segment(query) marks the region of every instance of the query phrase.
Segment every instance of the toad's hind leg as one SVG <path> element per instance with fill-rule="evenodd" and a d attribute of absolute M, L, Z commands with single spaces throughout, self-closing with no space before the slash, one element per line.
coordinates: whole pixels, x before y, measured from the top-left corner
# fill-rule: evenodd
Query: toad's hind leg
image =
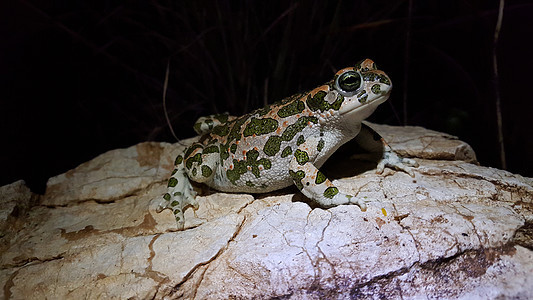
<path fill-rule="evenodd" d="M 214 127 L 224 124 L 237 118 L 236 116 L 231 116 L 227 113 L 222 113 L 224 114 L 208 115 L 210 116 L 200 117 L 194 124 L 193 128 L 199 135 L 203 135 L 209 133 L 213 131 Z"/>
<path fill-rule="evenodd" d="M 168 208 L 172 209 L 176 219 L 178 228 L 180 230 L 184 229 L 184 210 L 191 205 L 195 210 L 199 207 L 196 198 L 196 193 L 193 189 L 190 180 L 201 183 L 212 181 L 220 159 L 218 147 L 213 145 L 205 147 L 199 143 L 194 143 L 186 149 L 183 155 L 178 155 L 175 164 L 175 168 L 168 182 L 168 191 L 163 197 L 164 199 L 159 206 L 158 211 Z"/>
<path fill-rule="evenodd" d="M 183 161 L 183 156 L 179 155 L 176 160 L 176 167 L 172 173 L 167 185 L 168 189 L 157 209 L 158 212 L 168 208 L 173 211 L 177 224 L 178 230 L 184 230 L 184 219 L 183 210 L 188 206 L 192 206 L 196 208 L 197 206 L 195 199 L 196 194 L 186 174 Z"/>

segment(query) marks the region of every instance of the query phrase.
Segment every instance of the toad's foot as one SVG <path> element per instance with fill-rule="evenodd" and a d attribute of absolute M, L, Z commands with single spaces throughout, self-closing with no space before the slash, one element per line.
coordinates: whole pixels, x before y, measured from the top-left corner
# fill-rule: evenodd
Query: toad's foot
<path fill-rule="evenodd" d="M 398 155 L 386 144 L 384 151 L 383 156 L 376 168 L 376 172 L 379 174 L 383 173 L 385 167 L 393 168 L 404 172 L 408 174 L 412 177 L 416 177 L 415 176 L 413 169 L 414 168 L 418 167 L 418 164 L 414 159 L 404 158 Z"/>

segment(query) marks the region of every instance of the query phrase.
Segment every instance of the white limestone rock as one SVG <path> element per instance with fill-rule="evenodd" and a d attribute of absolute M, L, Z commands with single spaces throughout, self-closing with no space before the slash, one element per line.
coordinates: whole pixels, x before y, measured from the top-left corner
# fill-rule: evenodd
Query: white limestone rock
<path fill-rule="evenodd" d="M 388 140 L 392 148 L 406 156 L 414 157 L 419 163 L 414 179 L 402 172 L 387 171 L 380 176 L 370 169 L 360 174 L 336 177 L 335 183 L 340 189 L 366 199 L 370 208 L 364 213 L 356 206 L 343 205 L 329 209 L 316 208 L 294 188 L 261 195 L 219 193 L 198 184 L 200 208 L 185 210 L 186 230 L 177 232 L 171 211 L 155 212 L 180 145 L 144 143 L 129 148 L 110 151 L 64 174 L 51 178 L 45 196 L 32 195 L 22 182 L 0 188 L 5 227 L 2 232 L 0 282 L 3 288 L 3 299 L 51 298 L 56 299 L 136 299 L 239 299 L 280 297 L 294 299 L 400 298 L 525 299 L 533 297 L 533 180 L 504 171 L 475 165 L 475 153 L 467 144 L 451 136 L 417 127 L 395 127 L 370 124 Z M 365 162 L 339 163 L 349 170 Z M 332 160 L 330 173 L 342 172 Z M 13 212 L 17 202 L 12 199 L 20 199 L 23 209 Z"/>
<path fill-rule="evenodd" d="M 22 179 L 11 184 L 0 187 L 0 228 L 3 228 L 8 225 L 8 219 L 11 217 L 16 217 L 20 214 L 24 214 L 25 209 L 26 211 L 31 204 L 33 198 L 34 199 L 33 195 L 30 190 Z"/>
<path fill-rule="evenodd" d="M 63 206 L 90 200 L 101 202 L 110 202 L 142 191 L 158 180 L 162 180 L 168 175 L 167 170 L 173 166 L 174 158 L 172 158 L 179 148 L 166 143 L 146 142 L 124 149 L 111 150 L 63 174 L 53 177 L 48 180 L 46 191 L 42 201 L 42 205 L 55 206 Z"/>

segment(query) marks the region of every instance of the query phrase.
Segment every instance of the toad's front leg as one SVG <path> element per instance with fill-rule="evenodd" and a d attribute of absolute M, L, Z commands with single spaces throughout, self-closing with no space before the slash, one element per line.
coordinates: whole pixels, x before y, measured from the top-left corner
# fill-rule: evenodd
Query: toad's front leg
<path fill-rule="evenodd" d="M 330 180 L 326 178 L 324 174 L 318 170 L 316 166 L 312 163 L 318 154 L 317 148 L 319 143 L 317 139 L 310 138 L 298 147 L 294 153 L 289 166 L 289 172 L 295 184 L 302 193 L 322 207 L 326 208 L 346 204 L 355 204 L 359 206 L 363 212 L 366 210 L 366 203 L 361 199 L 357 199 L 355 196 L 342 193 L 338 189 Z"/>
<path fill-rule="evenodd" d="M 382 157 L 376 168 L 376 172 L 380 174 L 383 173 L 385 167 L 393 168 L 404 172 L 413 177 L 415 176 L 413 169 L 414 168 L 418 167 L 418 163 L 412 159 L 402 157 L 395 153 L 382 137 L 376 131 L 366 124 L 362 123 L 361 130 L 354 140 L 365 150 L 372 153 L 382 153 Z"/>

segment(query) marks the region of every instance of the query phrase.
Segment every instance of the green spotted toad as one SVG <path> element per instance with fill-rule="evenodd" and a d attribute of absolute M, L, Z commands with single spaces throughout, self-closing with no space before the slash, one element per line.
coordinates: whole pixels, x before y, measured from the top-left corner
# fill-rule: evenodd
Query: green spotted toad
<path fill-rule="evenodd" d="M 377 168 L 380 174 L 386 166 L 402 170 L 414 177 L 411 167 L 418 165 L 413 160 L 398 157 L 376 132 L 362 122 L 382 103 L 388 99 L 392 86 L 390 79 L 383 71 L 378 70 L 372 60 L 366 59 L 352 67 L 345 68 L 336 73 L 333 79 L 309 92 L 294 95 L 240 117 L 235 117 L 224 114 L 200 118 L 193 128 L 202 136 L 175 159 L 175 168 L 168 182 L 168 190 L 157 211 L 169 208 L 173 211 L 180 230 L 184 227 L 183 210 L 190 206 L 197 208 L 196 195 L 189 180 L 202 183 L 224 192 L 264 193 L 283 188 L 293 184 L 305 195 L 320 206 L 326 208 L 344 204 L 354 204 L 366 211 L 364 200 L 342 192 L 318 169 L 341 145 L 354 138 L 366 149 L 384 148 L 384 155 Z"/>

